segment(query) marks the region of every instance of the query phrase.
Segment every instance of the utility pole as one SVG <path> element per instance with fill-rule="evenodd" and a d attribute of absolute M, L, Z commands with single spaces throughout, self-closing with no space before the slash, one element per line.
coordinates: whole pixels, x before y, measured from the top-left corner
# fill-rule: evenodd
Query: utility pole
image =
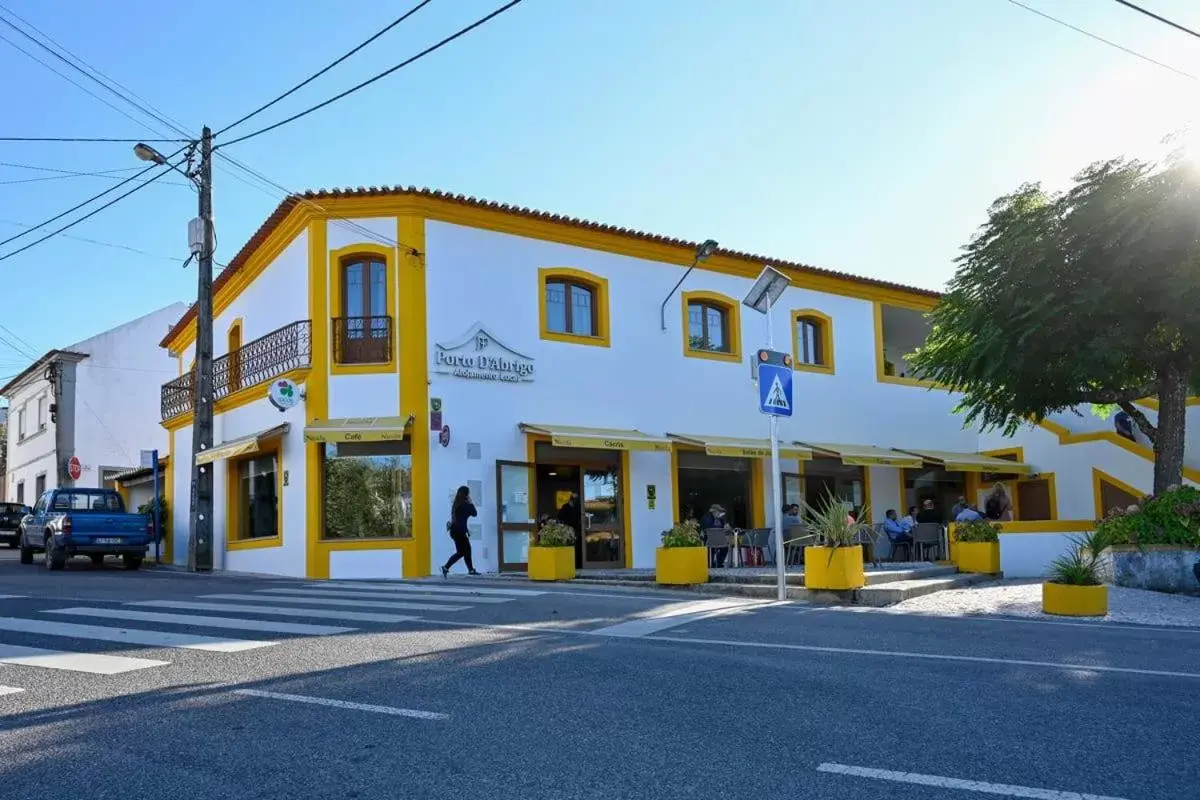
<path fill-rule="evenodd" d="M 200 252 L 198 258 L 197 330 L 195 346 L 194 413 L 192 432 L 192 468 L 188 570 L 193 572 L 210 571 L 213 566 L 212 518 L 213 502 L 212 464 L 196 464 L 196 457 L 213 446 L 213 324 L 212 261 L 214 250 L 214 232 L 212 216 L 212 132 L 206 125 L 202 131 L 198 172 L 199 204 L 199 223 L 202 228 Z"/>

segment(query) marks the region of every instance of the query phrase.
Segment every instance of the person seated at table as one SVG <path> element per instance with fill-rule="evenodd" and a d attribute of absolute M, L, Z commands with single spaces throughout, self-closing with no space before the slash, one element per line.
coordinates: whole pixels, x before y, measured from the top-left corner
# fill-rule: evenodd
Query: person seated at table
<path fill-rule="evenodd" d="M 910 506 L 905 517 L 901 518 L 900 522 L 907 525 L 910 530 L 916 525 L 916 518 L 918 513 L 917 506 Z"/>
<path fill-rule="evenodd" d="M 897 512 L 893 509 L 889 509 L 886 513 L 883 528 L 890 541 L 893 545 L 902 544 L 911 544 L 913 540 L 911 533 L 912 529 L 912 525 L 903 520 L 897 519 Z"/>
<path fill-rule="evenodd" d="M 800 514 L 800 508 L 798 504 L 790 504 L 783 507 L 782 525 L 786 527 L 796 525 L 802 525 L 802 520 Z"/>
<path fill-rule="evenodd" d="M 921 509 L 918 513 L 915 520 L 918 523 L 933 523 L 942 524 L 944 520 L 941 513 L 935 508 L 935 504 L 933 498 L 926 498 L 922 503 Z"/>
<path fill-rule="evenodd" d="M 713 504 L 700 520 L 700 526 L 703 533 L 715 528 L 728 530 L 731 526 L 727 523 L 725 510 L 720 504 Z M 712 557 L 717 568 L 723 567 L 729 552 L 728 546 L 712 549 Z"/>
<path fill-rule="evenodd" d="M 984 519 L 984 515 L 972 505 L 968 504 L 955 518 L 955 522 L 971 522 Z"/>

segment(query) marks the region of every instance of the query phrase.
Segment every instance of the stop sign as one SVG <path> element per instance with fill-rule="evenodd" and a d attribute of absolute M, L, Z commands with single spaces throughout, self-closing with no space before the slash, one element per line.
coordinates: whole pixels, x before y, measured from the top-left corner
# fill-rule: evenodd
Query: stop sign
<path fill-rule="evenodd" d="M 82 466 L 80 461 L 77 456 L 72 456 L 68 462 L 68 475 L 73 480 L 77 480 L 81 477 L 82 471 Z"/>

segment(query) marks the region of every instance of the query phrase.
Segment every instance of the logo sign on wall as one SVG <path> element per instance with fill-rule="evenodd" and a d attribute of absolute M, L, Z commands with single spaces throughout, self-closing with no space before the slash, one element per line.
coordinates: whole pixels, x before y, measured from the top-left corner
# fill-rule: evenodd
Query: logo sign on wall
<path fill-rule="evenodd" d="M 468 379 L 517 383 L 534 381 L 534 360 L 507 346 L 490 334 L 481 323 L 477 323 L 458 341 L 434 344 L 433 372 Z"/>
<path fill-rule="evenodd" d="M 71 480 L 79 480 L 83 472 L 81 461 L 75 456 L 71 456 L 67 463 L 67 473 Z"/>
<path fill-rule="evenodd" d="M 278 379 L 272 382 L 268 390 L 268 399 L 279 411 L 285 411 L 297 405 L 300 399 L 300 391 L 296 383 L 289 379 Z"/>

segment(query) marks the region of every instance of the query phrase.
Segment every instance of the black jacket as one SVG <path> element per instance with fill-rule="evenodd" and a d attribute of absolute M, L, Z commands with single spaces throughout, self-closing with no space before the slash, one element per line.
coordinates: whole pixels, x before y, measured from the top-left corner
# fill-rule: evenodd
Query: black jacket
<path fill-rule="evenodd" d="M 468 519 L 477 516 L 477 511 L 475 507 L 471 502 L 461 504 L 452 510 L 452 516 L 450 533 L 453 535 L 468 535 Z"/>

